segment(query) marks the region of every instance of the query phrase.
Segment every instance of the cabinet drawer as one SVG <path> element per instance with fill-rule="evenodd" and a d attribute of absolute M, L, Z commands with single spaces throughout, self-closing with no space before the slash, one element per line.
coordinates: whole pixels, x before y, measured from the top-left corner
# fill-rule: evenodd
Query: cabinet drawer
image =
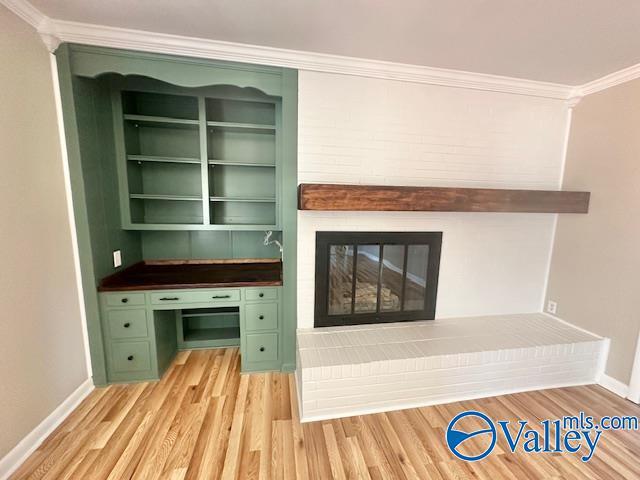
<path fill-rule="evenodd" d="M 245 306 L 245 327 L 247 332 L 265 330 L 274 330 L 278 328 L 278 303 L 257 303 L 255 304 L 250 304 Z"/>
<path fill-rule="evenodd" d="M 141 337 L 148 337 L 146 310 L 140 309 L 138 310 L 112 310 L 107 312 L 107 316 L 110 335 L 112 339 L 121 339 Z"/>
<path fill-rule="evenodd" d="M 150 295 L 152 305 L 170 305 L 196 303 L 209 303 L 214 304 L 228 302 L 238 302 L 240 299 L 240 289 L 215 289 L 213 290 L 191 291 L 183 291 L 177 290 L 154 293 Z"/>
<path fill-rule="evenodd" d="M 278 360 L 279 356 L 278 347 L 278 333 L 271 333 L 267 334 L 251 334 L 246 336 L 246 341 L 247 343 L 245 352 L 247 356 L 246 361 L 249 362 L 270 362 Z"/>
<path fill-rule="evenodd" d="M 252 288 L 246 289 L 246 301 L 255 301 L 278 300 L 278 288 L 270 287 L 265 288 Z"/>
<path fill-rule="evenodd" d="M 142 341 L 140 342 L 123 342 L 111 344 L 112 364 L 114 372 L 125 372 L 146 371 L 151 369 L 150 342 Z"/>
<path fill-rule="evenodd" d="M 145 298 L 144 293 L 111 293 L 107 294 L 103 294 L 106 300 L 106 305 L 111 307 L 124 306 L 140 306 L 145 305 Z"/>

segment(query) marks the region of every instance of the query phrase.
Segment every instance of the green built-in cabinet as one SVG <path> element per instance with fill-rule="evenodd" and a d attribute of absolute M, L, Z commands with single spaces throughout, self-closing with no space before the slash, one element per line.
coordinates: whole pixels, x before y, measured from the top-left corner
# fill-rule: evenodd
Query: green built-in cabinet
<path fill-rule="evenodd" d="M 98 385 L 132 379 L 157 378 L 176 348 L 198 348 L 239 344 L 242 352 L 259 350 L 242 361 L 245 371 L 269 368 L 295 369 L 296 288 L 297 116 L 297 71 L 285 68 L 68 44 L 62 44 L 56 52 L 63 116 L 94 383 Z M 137 293 L 140 304 L 110 305 L 96 289 L 101 279 L 146 258 L 277 258 L 280 253 L 273 245 L 264 246 L 261 239 L 267 229 L 282 243 L 283 285 L 278 291 L 277 328 L 244 335 L 241 327 L 251 301 L 242 298 L 241 305 L 227 307 L 190 305 L 173 309 L 150 309 L 151 293 Z M 113 268 L 113 250 L 122 250 L 123 266 Z M 118 324 L 131 312 L 133 321 L 126 329 Z M 218 328 L 219 338 L 206 338 Z"/>
<path fill-rule="evenodd" d="M 279 203 L 281 100 L 256 91 L 228 86 L 216 86 L 193 89 L 180 88 L 148 79 L 114 79 L 112 96 L 118 157 L 122 222 L 124 229 L 164 230 L 179 229 L 199 230 L 252 229 L 272 230 L 281 228 Z"/>
<path fill-rule="evenodd" d="M 153 290 L 144 291 L 100 293 L 102 328 L 105 340 L 107 382 L 128 382 L 160 379 L 178 350 L 189 349 L 241 346 L 241 372 L 249 372 L 281 369 L 283 365 L 282 287 L 241 287 L 235 288 Z"/>

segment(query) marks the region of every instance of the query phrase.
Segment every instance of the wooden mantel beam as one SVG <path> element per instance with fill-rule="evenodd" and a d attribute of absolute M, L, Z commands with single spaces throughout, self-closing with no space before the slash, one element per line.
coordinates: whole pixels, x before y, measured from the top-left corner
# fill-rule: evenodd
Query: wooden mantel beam
<path fill-rule="evenodd" d="M 532 213 L 588 213 L 590 193 L 586 192 L 468 188 L 425 187 L 357 185 L 323 184 L 303 184 L 298 187 L 298 210 L 344 211 L 423 211 L 446 212 L 509 212 Z"/>

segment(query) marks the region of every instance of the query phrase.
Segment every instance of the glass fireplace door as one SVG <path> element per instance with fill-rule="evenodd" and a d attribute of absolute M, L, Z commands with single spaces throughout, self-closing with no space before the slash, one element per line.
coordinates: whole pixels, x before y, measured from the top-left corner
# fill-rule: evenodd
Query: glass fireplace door
<path fill-rule="evenodd" d="M 330 326 L 425 319 L 434 319 L 441 240 L 441 232 L 408 233 L 370 232 L 318 232 L 316 246 L 316 297 L 315 326 Z"/>

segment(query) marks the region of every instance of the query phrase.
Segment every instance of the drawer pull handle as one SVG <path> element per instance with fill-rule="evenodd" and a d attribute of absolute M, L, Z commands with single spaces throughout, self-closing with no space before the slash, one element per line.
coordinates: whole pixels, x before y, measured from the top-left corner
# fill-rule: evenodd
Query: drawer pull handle
<path fill-rule="evenodd" d="M 262 346 L 259 348 L 260 352 L 264 352 L 265 351 L 265 347 L 263 346 Z"/>
<path fill-rule="evenodd" d="M 158 300 L 165 301 L 174 301 L 179 300 L 179 297 L 163 297 Z"/>
<path fill-rule="evenodd" d="M 130 323 L 128 322 L 123 325 L 125 327 L 123 328 L 128 328 L 130 327 Z"/>
<path fill-rule="evenodd" d="M 262 292 L 260 292 L 259 295 L 260 298 L 264 297 L 264 293 Z"/>
<path fill-rule="evenodd" d="M 127 298 L 122 298 L 121 301 L 122 303 L 126 303 L 130 300 Z"/>
<path fill-rule="evenodd" d="M 259 315 L 259 320 L 263 320 L 264 319 L 264 315 Z"/>
<path fill-rule="evenodd" d="M 218 295 L 212 296 L 212 299 L 220 299 L 231 298 L 231 295 L 227 294 L 225 295 Z"/>
<path fill-rule="evenodd" d="M 127 357 L 128 362 L 129 361 L 133 361 L 134 357 L 135 356 L 131 355 Z"/>

